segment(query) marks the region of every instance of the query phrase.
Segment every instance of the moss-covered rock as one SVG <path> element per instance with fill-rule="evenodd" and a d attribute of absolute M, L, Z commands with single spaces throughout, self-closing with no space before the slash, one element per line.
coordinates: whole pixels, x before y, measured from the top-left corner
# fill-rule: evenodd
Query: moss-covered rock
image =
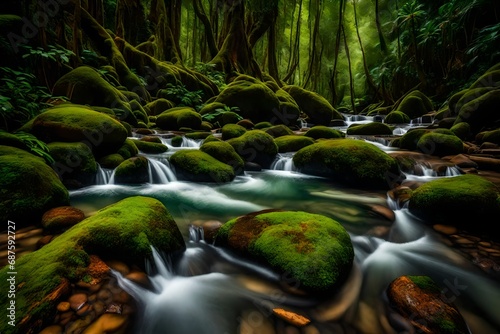
<path fill-rule="evenodd" d="M 125 160 L 121 155 L 117 153 L 112 154 L 101 157 L 98 161 L 99 165 L 103 168 L 113 169 L 115 168 L 121 163 Z"/>
<path fill-rule="evenodd" d="M 69 283 L 75 283 L 88 274 L 89 255 L 95 254 L 104 259 L 118 259 L 143 265 L 145 257 L 151 257 L 152 253 L 151 245 L 162 252 L 173 254 L 186 250 L 184 240 L 174 220 L 163 204 L 156 199 L 134 195 L 100 210 L 94 215 L 82 221 L 65 232 L 37 251 L 24 255 L 16 260 L 16 327 L 11 327 L 5 320 L 0 323 L 1 332 L 16 334 L 38 332 L 48 323 L 52 323 L 56 312 L 56 306 L 61 300 L 54 298 L 65 281 L 69 291 Z M 0 296 L 0 304 L 2 308 L 8 307 L 9 299 L 6 292 Z M 9 291 L 9 281 L 1 280 L 0 287 L 2 291 Z M 1 277 L 7 277 L 8 267 L 4 267 L 0 272 Z"/>
<path fill-rule="evenodd" d="M 461 122 L 452 126 L 450 130 L 454 133 L 453 134 L 460 138 L 462 140 L 468 140 L 471 136 L 470 126 L 469 124 L 465 122 Z"/>
<path fill-rule="evenodd" d="M 283 124 L 279 124 L 263 130 L 274 138 L 277 138 L 281 136 L 292 135 L 295 133 L 287 126 Z"/>
<path fill-rule="evenodd" d="M 500 145 L 500 128 L 496 130 L 480 132 L 477 136 L 476 134 L 476 141 L 479 143 L 483 143 L 488 142 Z"/>
<path fill-rule="evenodd" d="M 48 143 L 49 152 L 55 162 L 53 168 L 57 173 L 63 182 L 64 185 L 69 189 L 79 188 L 93 184 L 97 170 L 97 165 L 94 157 L 89 147 L 83 143 L 79 142 L 70 143 L 56 142 Z"/>
<path fill-rule="evenodd" d="M 475 81 L 469 88 L 472 89 L 479 88 L 483 87 L 494 88 L 500 87 L 500 69 L 496 68 L 497 69 L 493 68 L 488 70 Z"/>
<path fill-rule="evenodd" d="M 0 191 L 0 214 L 2 221 L 6 222 L 10 220 L 15 222 L 17 228 L 23 227 L 21 226 L 38 224 L 43 213 L 53 207 L 69 205 L 69 196 L 68 192 L 53 169 L 47 165 L 43 159 L 35 156 L 23 150 L 17 148 L 6 146 L 0 146 L 0 183 L 3 187 Z"/>
<path fill-rule="evenodd" d="M 401 112 L 407 115 L 410 119 L 414 119 L 420 117 L 429 112 L 433 111 L 434 107 L 432 102 L 426 95 L 419 91 L 415 90 L 406 95 L 398 106 L 396 110 Z"/>
<path fill-rule="evenodd" d="M 458 115 L 455 121 L 455 124 L 466 122 L 470 125 L 473 135 L 477 134 L 481 130 L 486 127 L 486 128 L 497 122 L 500 122 L 500 114 L 498 111 L 498 105 L 500 105 L 500 90 L 492 90 L 468 102 L 461 107 Z"/>
<path fill-rule="evenodd" d="M 100 74 L 90 66 L 79 66 L 63 76 L 54 84 L 52 92 L 54 96 L 66 96 L 73 104 L 92 105 L 120 109 L 129 114 L 132 110 L 128 101 L 124 94 L 102 78 Z"/>
<path fill-rule="evenodd" d="M 384 123 L 374 122 L 362 124 L 353 124 L 347 128 L 346 133 L 348 135 L 393 135 L 393 129 L 388 125 Z"/>
<path fill-rule="evenodd" d="M 208 136 L 203 140 L 203 144 L 211 142 L 218 142 L 222 141 L 221 139 L 217 137 L 212 134 Z"/>
<path fill-rule="evenodd" d="M 308 122 L 317 125 L 329 125 L 332 119 L 338 119 L 343 120 L 343 116 L 322 96 L 315 92 L 307 90 L 295 85 L 286 85 L 281 88 L 288 93 L 295 100 L 301 111 L 305 113 L 308 117 Z"/>
<path fill-rule="evenodd" d="M 235 124 L 227 124 L 223 126 L 221 130 L 222 140 L 227 140 L 232 138 L 236 138 L 244 134 L 247 130 L 242 126 Z"/>
<path fill-rule="evenodd" d="M 411 129 L 408 131 L 400 138 L 399 145 L 400 148 L 403 149 L 411 150 L 412 151 L 417 149 L 417 144 L 420 138 L 425 134 L 430 132 L 432 130 L 424 129 Z"/>
<path fill-rule="evenodd" d="M 300 107 L 292 96 L 286 91 L 282 89 L 275 90 L 275 93 L 278 98 L 280 103 L 279 106 L 280 114 L 276 116 L 280 120 L 273 121 L 273 123 L 281 123 L 287 126 L 293 126 L 297 121 L 300 115 Z"/>
<path fill-rule="evenodd" d="M 263 121 L 265 122 L 259 122 L 256 124 L 254 126 L 255 129 L 262 130 L 269 128 L 273 126 L 273 124 L 267 121 Z"/>
<path fill-rule="evenodd" d="M 142 156 L 127 158 L 126 160 L 118 165 L 114 171 L 114 182 L 117 184 L 136 184 L 145 183 L 149 181 L 149 163 L 148 159 Z"/>
<path fill-rule="evenodd" d="M 195 111 L 195 109 L 188 107 L 177 107 L 166 110 L 157 117 L 156 125 L 160 128 L 164 130 L 171 130 L 176 131 L 181 129 L 181 128 L 200 129 L 202 121 L 200 114 Z"/>
<path fill-rule="evenodd" d="M 433 155 L 441 157 L 449 155 L 454 155 L 459 154 L 463 152 L 464 148 L 462 140 L 453 134 L 445 134 L 434 131 L 422 135 L 417 143 L 417 149 L 421 152 L 426 154 Z"/>
<path fill-rule="evenodd" d="M 148 115 L 152 116 L 156 116 L 161 114 L 162 113 L 167 110 L 175 107 L 174 103 L 164 98 L 158 98 L 153 101 L 148 103 L 144 106 L 144 110 L 146 111 Z"/>
<path fill-rule="evenodd" d="M 61 104 L 63 105 L 53 107 L 40 114 L 25 125 L 19 130 L 31 133 L 43 141 L 48 143 L 57 141 L 62 142 L 81 142 L 90 147 L 94 154 L 99 155 L 104 155 L 112 153 L 122 145 L 127 137 L 128 133 L 124 126 L 118 121 L 107 115 L 95 111 L 85 106 L 68 104 Z"/>
<path fill-rule="evenodd" d="M 117 150 L 117 153 L 121 155 L 124 159 L 128 159 L 132 157 L 135 157 L 139 152 L 134 140 L 127 138 L 124 142 L 122 146 Z"/>
<path fill-rule="evenodd" d="M 210 182 L 223 183 L 232 181 L 236 177 L 233 167 L 218 160 L 207 153 L 200 150 L 181 150 L 176 152 L 170 157 L 169 161 L 175 168 L 178 179 L 196 182 Z"/>
<path fill-rule="evenodd" d="M 345 137 L 344 133 L 339 130 L 331 128 L 325 126 L 317 125 L 319 126 L 314 126 L 308 130 L 304 133 L 304 136 L 309 137 L 315 139 L 330 139 L 343 138 Z"/>
<path fill-rule="evenodd" d="M 360 188 L 389 189 L 396 183 L 400 182 L 402 177 L 397 161 L 392 157 L 374 145 L 360 140 L 350 139 L 333 139 L 329 140 L 324 140 L 301 149 L 293 156 L 293 161 L 298 170 L 304 173 L 318 176 L 327 177 L 339 182 Z"/>
<path fill-rule="evenodd" d="M 63 206 L 50 209 L 44 213 L 41 219 L 41 225 L 44 229 L 45 232 L 56 234 L 60 234 L 61 232 L 78 223 L 85 219 L 85 215 L 83 211 L 75 207 L 69 206 Z"/>
<path fill-rule="evenodd" d="M 139 151 L 146 153 L 155 154 L 159 154 L 168 151 L 168 146 L 161 143 L 145 141 L 143 140 L 135 140 L 134 142 Z"/>
<path fill-rule="evenodd" d="M 240 80 L 235 80 L 228 85 L 226 87 L 214 101 L 232 107 L 238 107 L 238 111 L 236 111 L 241 117 L 249 119 L 254 122 L 269 121 L 276 118 L 280 113 L 279 107 L 280 103 L 275 93 L 262 82 L 256 79 L 251 80 L 247 78 L 243 78 Z"/>
<path fill-rule="evenodd" d="M 17 136 L 11 133 L 7 132 L 3 130 L 0 130 L 0 145 L 7 146 L 15 147 L 29 152 L 30 148 Z"/>
<path fill-rule="evenodd" d="M 331 292 L 340 286 L 351 271 L 354 255 L 353 247 L 348 233 L 337 221 L 321 215 L 298 211 L 268 211 L 253 213 L 230 220 L 221 226 L 216 235 L 215 245 L 229 248 L 251 258 L 261 262 L 275 270 L 280 274 L 286 274 L 288 279 L 292 278 L 300 290 L 312 293 L 320 293 Z"/>
<path fill-rule="evenodd" d="M 211 135 L 212 135 L 212 133 L 208 131 L 196 131 L 194 132 L 186 133 L 184 136 L 187 138 L 195 140 L 202 140 L 206 138 Z"/>
<path fill-rule="evenodd" d="M 498 187 L 493 183 L 478 175 L 470 174 L 465 174 L 458 176 L 433 180 L 428 182 L 415 189 L 409 203 L 409 211 L 426 222 L 433 224 L 444 224 L 465 227 L 470 230 L 483 229 L 487 229 L 492 230 L 496 228 L 496 224 L 492 224 L 491 217 L 498 217 L 500 213 L 500 193 Z"/>
<path fill-rule="evenodd" d="M 392 281 L 387 288 L 387 295 L 390 305 L 401 315 L 406 319 L 421 333 L 460 334 L 466 334 L 470 333 L 469 329 L 465 320 L 456 306 L 450 302 L 449 298 L 443 298 L 443 288 L 439 287 L 429 276 L 400 276 Z"/>
<path fill-rule="evenodd" d="M 254 124 L 251 120 L 247 119 L 244 119 L 239 121 L 235 124 L 242 126 L 248 130 L 253 129 L 255 125 Z"/>
<path fill-rule="evenodd" d="M 261 130 L 250 130 L 243 134 L 242 136 L 228 140 L 228 143 L 232 145 L 236 152 L 247 162 L 251 162 L 259 164 L 263 168 L 269 168 L 272 163 L 275 159 L 278 149 L 273 137 Z"/>
<path fill-rule="evenodd" d="M 235 174 L 239 174 L 243 172 L 244 164 L 244 160 L 239 156 L 231 145 L 224 141 L 211 141 L 205 142 L 200 146 L 200 150 L 210 155 L 220 161 L 232 167 L 235 172 Z"/>
<path fill-rule="evenodd" d="M 383 121 L 387 124 L 406 124 L 410 122 L 410 117 L 406 114 L 400 111 L 393 111 L 386 115 L 386 116 Z"/>
<path fill-rule="evenodd" d="M 280 153 L 291 152 L 295 152 L 307 146 L 311 145 L 315 143 L 314 139 L 306 136 L 300 135 L 286 135 L 288 136 L 283 136 L 275 138 L 275 142 L 278 147 L 278 152 Z"/>

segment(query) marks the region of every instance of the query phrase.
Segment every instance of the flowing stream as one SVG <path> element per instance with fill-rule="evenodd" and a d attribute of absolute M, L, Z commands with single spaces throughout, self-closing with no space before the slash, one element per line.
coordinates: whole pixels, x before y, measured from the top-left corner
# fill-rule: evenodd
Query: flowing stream
<path fill-rule="evenodd" d="M 150 182 L 132 186 L 113 184 L 112 171 L 100 171 L 101 176 L 95 186 L 71 191 L 71 203 L 89 215 L 101 208 L 129 196 L 142 195 L 156 198 L 166 206 L 176 221 L 186 241 L 187 249 L 180 258 L 173 259 L 153 249 L 154 258 L 146 261 L 154 291 L 147 290 L 115 273 L 121 286 L 134 297 L 140 307 L 136 330 L 138 334 L 151 334 L 280 333 L 279 328 L 284 325 L 276 322 L 271 310 L 276 307 L 287 308 L 310 318 L 316 331 L 306 333 L 361 333 L 365 334 L 414 333 L 405 321 L 388 307 L 384 292 L 391 281 L 401 275 L 428 275 L 443 288 L 442 295 L 457 306 L 469 325 L 471 333 L 486 334 L 500 333 L 500 282 L 481 270 L 444 240 L 442 236 L 410 214 L 406 207 L 400 207 L 383 192 L 371 192 L 345 187 L 323 178 L 308 176 L 296 171 L 292 161 L 293 153 L 279 155 L 271 169 L 258 172 L 247 172 L 230 183 L 222 184 L 191 183 L 177 180 L 174 169 L 168 164 L 168 154 L 146 155 L 150 162 Z M 355 262 L 350 276 L 342 290 L 330 298 L 319 300 L 294 294 L 279 284 L 280 278 L 276 273 L 205 242 L 199 222 L 214 220 L 224 222 L 237 216 L 268 208 L 304 211 L 326 215 L 340 222 L 350 234 L 355 250 Z M 459 172 L 452 167 L 445 175 L 439 176 L 429 171 L 422 176 L 408 175 L 409 179 L 425 182 L 439 177 L 455 177 Z M 394 211 L 394 222 L 377 212 L 382 207 Z M 382 143 L 373 143 L 389 151 Z M 196 145 L 187 140 L 185 145 Z"/>

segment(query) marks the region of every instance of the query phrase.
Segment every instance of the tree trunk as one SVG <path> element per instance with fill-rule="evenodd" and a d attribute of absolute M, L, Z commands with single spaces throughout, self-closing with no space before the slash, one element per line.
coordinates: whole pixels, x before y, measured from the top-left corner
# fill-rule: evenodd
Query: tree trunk
<path fill-rule="evenodd" d="M 387 46 L 383 34 L 380 21 L 379 4 L 379 0 L 376 0 L 375 3 L 376 21 L 376 25 L 378 33 L 381 51 L 385 53 L 386 51 L 387 53 Z"/>
<path fill-rule="evenodd" d="M 345 50 L 348 63 L 349 76 L 350 90 L 350 98 L 352 110 L 356 115 L 355 98 L 355 94 L 353 76 L 350 56 L 349 49 L 345 32 L 345 29 L 342 25 L 342 32 L 344 43 Z"/>
<path fill-rule="evenodd" d="M 267 51 L 268 59 L 268 64 L 269 72 L 270 76 L 274 78 L 277 84 L 281 87 L 283 84 L 280 79 L 277 61 L 277 57 L 276 46 L 277 42 L 276 37 L 276 21 L 278 10 L 277 5 L 273 11 L 273 19 L 269 28 L 268 35 L 268 53 Z"/>
<path fill-rule="evenodd" d="M 335 49 L 334 64 L 333 69 L 330 76 L 329 86 L 332 94 L 332 100 L 331 105 L 336 106 L 338 99 L 338 95 L 335 82 L 337 74 L 338 57 L 340 52 L 340 43 L 342 35 L 341 35 L 343 27 L 344 12 L 345 4 L 345 0 L 339 0 L 339 21 L 337 29 L 335 45 Z"/>
<path fill-rule="evenodd" d="M 219 51 L 217 47 L 211 23 L 209 19 L 205 13 L 201 0 L 193 0 L 193 8 L 196 15 L 203 24 L 205 33 L 205 37 L 211 58 L 215 57 Z"/>
<path fill-rule="evenodd" d="M 157 54 L 154 56 L 159 60 L 165 60 L 170 61 L 173 63 L 181 63 L 181 58 L 178 49 L 168 22 L 167 11 L 163 0 L 152 0 L 150 9 L 149 20 L 152 24 L 155 32 L 157 44 Z"/>

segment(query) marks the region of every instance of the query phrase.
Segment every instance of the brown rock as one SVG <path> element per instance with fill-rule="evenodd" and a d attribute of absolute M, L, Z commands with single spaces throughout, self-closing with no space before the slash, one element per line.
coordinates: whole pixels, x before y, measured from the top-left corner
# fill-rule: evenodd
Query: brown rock
<path fill-rule="evenodd" d="M 52 241 L 53 237 L 53 235 L 45 235 L 37 241 L 37 243 L 36 248 L 39 249 Z"/>
<path fill-rule="evenodd" d="M 202 226 L 204 235 L 204 239 L 206 243 L 211 244 L 213 243 L 215 235 L 218 229 L 222 226 L 222 222 L 214 220 L 209 220 L 211 221 L 206 221 L 202 223 Z"/>
<path fill-rule="evenodd" d="M 124 276 L 128 274 L 130 272 L 130 268 L 124 263 L 119 261 L 109 260 L 111 261 L 106 261 L 106 264 L 112 269 L 116 271 L 117 271 Z"/>
<path fill-rule="evenodd" d="M 125 326 L 127 322 L 127 318 L 121 315 L 113 313 L 106 313 L 102 315 L 95 321 L 83 331 L 83 334 L 95 334 L 112 333 L 117 331 Z"/>
<path fill-rule="evenodd" d="M 124 277 L 140 285 L 143 287 L 149 288 L 152 287 L 151 283 L 147 274 L 141 271 L 133 271 Z"/>
<path fill-rule="evenodd" d="M 310 319 L 296 313 L 280 308 L 273 308 L 273 313 L 282 319 L 296 326 L 301 327 L 306 325 L 310 323 Z"/>
<path fill-rule="evenodd" d="M 81 308 L 87 301 L 88 296 L 84 293 L 76 293 L 78 294 L 73 294 L 69 299 L 68 301 L 70 304 L 71 309 L 75 310 L 75 311 Z"/>
<path fill-rule="evenodd" d="M 54 325 L 47 327 L 38 333 L 41 334 L 63 334 L 63 329 L 61 326 L 57 325 Z"/>
<path fill-rule="evenodd" d="M 70 303 L 68 302 L 60 302 L 57 306 L 57 310 L 60 312 L 68 312 L 66 311 L 70 310 Z"/>
<path fill-rule="evenodd" d="M 92 278 L 93 279 L 91 283 L 92 284 L 97 284 L 103 280 L 101 279 L 103 279 L 108 276 L 110 271 L 110 267 L 96 255 L 90 255 L 90 262 L 88 268 L 88 273 Z"/>
<path fill-rule="evenodd" d="M 83 211 L 77 208 L 70 206 L 65 206 L 61 207 L 52 208 L 43 214 L 41 221 L 42 226 L 48 231 L 61 231 L 70 227 L 76 224 L 85 219 L 85 215 Z"/>
<path fill-rule="evenodd" d="M 479 166 L 467 156 L 463 154 L 460 154 L 452 157 L 450 157 L 449 161 L 453 163 L 457 166 L 461 168 L 476 168 Z"/>
<path fill-rule="evenodd" d="M 400 276 L 391 282 L 387 290 L 387 294 L 391 306 L 414 326 L 419 332 L 423 333 L 432 334 L 444 332 L 443 324 L 447 333 L 464 334 L 468 334 L 469 330 L 464 319 L 456 307 L 450 302 L 444 298 L 440 288 L 434 283 L 430 277 L 424 276 Z"/>

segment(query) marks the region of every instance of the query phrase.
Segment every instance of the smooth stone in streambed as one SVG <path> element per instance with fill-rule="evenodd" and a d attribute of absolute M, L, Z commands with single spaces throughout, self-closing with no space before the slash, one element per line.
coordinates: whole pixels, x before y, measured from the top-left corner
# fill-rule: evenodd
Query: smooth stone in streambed
<path fill-rule="evenodd" d="M 88 298 L 88 297 L 86 294 L 82 293 L 76 293 L 78 294 L 74 294 L 69 298 L 68 302 L 70 303 L 70 307 L 75 311 L 79 309 L 87 302 Z"/>
<path fill-rule="evenodd" d="M 206 243 L 211 244 L 213 243 L 216 234 L 218 229 L 222 226 L 222 222 L 214 220 L 210 220 L 203 223 L 202 226 L 204 234 L 204 239 Z"/>
<path fill-rule="evenodd" d="M 106 261 L 106 264 L 112 269 L 118 272 L 124 276 L 128 274 L 130 272 L 130 268 L 124 263 L 120 261 L 110 260 L 111 261 Z"/>
<path fill-rule="evenodd" d="M 147 274 L 143 272 L 139 271 L 133 271 L 126 275 L 125 278 L 133 282 L 142 286 L 143 287 L 151 287 L 151 283 Z"/>
<path fill-rule="evenodd" d="M 69 302 L 60 302 L 57 306 L 57 311 L 61 312 L 65 312 L 69 311 L 71 306 Z"/>
<path fill-rule="evenodd" d="M 44 213 L 42 217 L 41 224 L 45 230 L 50 231 L 60 231 L 68 228 L 76 224 L 85 219 L 85 215 L 83 211 L 77 208 L 70 206 L 62 206 L 60 207 L 52 208 Z"/>
<path fill-rule="evenodd" d="M 433 225 L 434 230 L 443 234 L 452 235 L 452 234 L 456 234 L 458 231 L 458 229 L 456 227 L 447 225 L 437 224 L 435 225 Z"/>
<path fill-rule="evenodd" d="M 125 326 L 127 321 L 127 317 L 119 314 L 113 313 L 105 313 L 84 330 L 82 334 L 110 334 L 116 332 Z"/>
<path fill-rule="evenodd" d="M 57 325 L 53 325 L 45 328 L 41 331 L 40 330 L 39 334 L 63 334 L 63 329 L 61 326 Z"/>
<path fill-rule="evenodd" d="M 273 308 L 273 313 L 280 318 L 293 325 L 298 327 L 302 327 L 309 324 L 311 320 L 301 315 L 294 312 L 290 311 L 280 308 L 275 308 L 274 310 Z"/>

